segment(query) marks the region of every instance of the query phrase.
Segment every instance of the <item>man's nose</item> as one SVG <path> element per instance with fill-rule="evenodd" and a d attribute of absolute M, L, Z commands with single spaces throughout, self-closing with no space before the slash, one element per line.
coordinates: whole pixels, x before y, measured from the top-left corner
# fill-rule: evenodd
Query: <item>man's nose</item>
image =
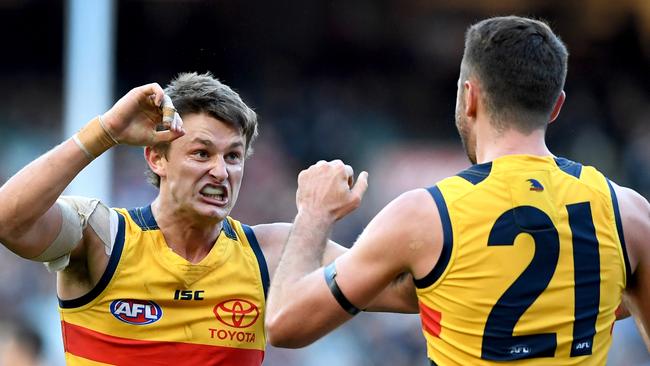
<path fill-rule="evenodd" d="M 215 159 L 209 172 L 209 174 L 215 178 L 219 181 L 221 181 L 225 180 L 228 176 L 228 174 L 225 161 L 222 157 L 219 157 Z"/>

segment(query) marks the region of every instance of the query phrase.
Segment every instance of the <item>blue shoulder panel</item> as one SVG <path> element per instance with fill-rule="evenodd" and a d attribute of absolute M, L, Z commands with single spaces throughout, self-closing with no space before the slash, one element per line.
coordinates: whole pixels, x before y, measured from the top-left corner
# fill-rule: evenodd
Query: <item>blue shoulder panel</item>
<path fill-rule="evenodd" d="M 154 230 L 158 230 L 159 228 L 157 223 L 154 217 L 152 212 L 151 205 L 147 205 L 149 206 L 135 208 L 128 210 L 129 215 L 134 221 L 143 231 Z"/>
<path fill-rule="evenodd" d="M 232 227 L 228 219 L 229 218 L 227 218 L 223 220 L 223 226 L 222 228 L 228 238 L 235 240 L 237 239 L 237 237 L 236 233 Z"/>
<path fill-rule="evenodd" d="M 579 179 L 581 174 L 582 168 L 582 164 L 560 157 L 556 157 L 554 160 L 559 168 L 564 172 Z"/>
<path fill-rule="evenodd" d="M 612 201 L 619 240 L 621 245 L 625 263 L 627 281 L 625 282 L 629 285 L 631 283 L 632 275 L 631 267 L 626 247 L 620 212 L 617 197 L 612 185 L 609 179 L 607 179 Z"/>
<path fill-rule="evenodd" d="M 125 241 L 125 218 L 118 211 L 118 230 L 107 267 L 99 281 L 91 291 L 84 295 L 75 299 L 67 300 L 63 300 L 59 298 L 59 306 L 62 308 L 75 308 L 83 306 L 89 303 L 97 297 L 107 286 L 115 273 L 117 266 L 121 257 Z"/>
<path fill-rule="evenodd" d="M 471 167 L 457 174 L 460 177 L 475 185 L 479 184 L 488 177 L 491 171 L 492 166 L 492 162 L 487 162 L 489 163 L 478 164 Z"/>
<path fill-rule="evenodd" d="M 262 282 L 264 293 L 266 299 L 270 282 L 269 273 L 266 261 L 263 253 L 254 233 L 254 232 L 250 226 L 242 224 L 243 229 L 250 245 L 253 250 L 256 257 L 259 265 Z"/>
<path fill-rule="evenodd" d="M 448 211 L 447 206 L 440 190 L 436 185 L 427 189 L 432 196 L 438 208 L 443 230 L 443 244 L 440 256 L 437 262 L 429 274 L 420 279 L 414 279 L 415 286 L 418 288 L 425 288 L 436 282 L 440 277 L 450 262 L 453 245 L 453 234 L 452 227 Z"/>

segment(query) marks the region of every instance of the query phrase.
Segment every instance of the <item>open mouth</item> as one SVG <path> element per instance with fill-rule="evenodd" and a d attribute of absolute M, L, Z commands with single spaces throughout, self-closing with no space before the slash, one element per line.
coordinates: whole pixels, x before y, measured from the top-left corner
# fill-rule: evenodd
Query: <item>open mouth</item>
<path fill-rule="evenodd" d="M 227 189 L 223 186 L 219 186 L 209 185 L 200 190 L 200 194 L 204 197 L 220 202 L 225 202 L 227 198 Z"/>

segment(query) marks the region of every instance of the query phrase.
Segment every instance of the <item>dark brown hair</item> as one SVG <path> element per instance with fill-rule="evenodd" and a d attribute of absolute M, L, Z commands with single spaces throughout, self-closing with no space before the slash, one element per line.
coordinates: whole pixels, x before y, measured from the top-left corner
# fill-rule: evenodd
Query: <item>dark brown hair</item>
<path fill-rule="evenodd" d="M 556 101 L 562 91 L 566 77 L 568 53 L 564 44 L 553 32 L 547 24 L 542 21 L 514 16 L 488 18 L 471 26 L 466 33 L 461 80 L 465 80 L 471 76 L 475 76 L 484 91 L 484 101 L 497 128 L 508 127 L 499 124 L 502 120 L 512 121 L 517 129 L 528 133 L 536 129 L 545 128 Z"/>
<path fill-rule="evenodd" d="M 258 125 L 256 113 L 244 103 L 237 93 L 214 77 L 211 73 L 200 74 L 194 73 L 182 73 L 172 80 L 165 90 L 165 94 L 171 98 L 175 108 L 182 117 L 186 115 L 203 113 L 239 129 L 246 141 L 246 157 L 250 156 L 252 152 L 252 144 L 258 133 Z M 148 168 L 145 174 L 148 181 L 156 187 L 160 186 L 160 177 Z M 162 143 L 152 147 L 166 155 L 169 148 L 169 143 Z"/>

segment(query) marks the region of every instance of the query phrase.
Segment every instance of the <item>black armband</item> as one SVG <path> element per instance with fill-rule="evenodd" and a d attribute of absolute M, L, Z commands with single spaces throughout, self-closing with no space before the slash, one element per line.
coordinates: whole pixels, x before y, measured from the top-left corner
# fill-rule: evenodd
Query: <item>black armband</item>
<path fill-rule="evenodd" d="M 334 261 L 332 263 L 324 268 L 324 274 L 326 282 L 330 290 L 334 297 L 342 308 L 348 313 L 353 316 L 359 313 L 361 310 L 355 306 L 348 300 L 339 287 L 335 279 L 337 274 Z"/>

